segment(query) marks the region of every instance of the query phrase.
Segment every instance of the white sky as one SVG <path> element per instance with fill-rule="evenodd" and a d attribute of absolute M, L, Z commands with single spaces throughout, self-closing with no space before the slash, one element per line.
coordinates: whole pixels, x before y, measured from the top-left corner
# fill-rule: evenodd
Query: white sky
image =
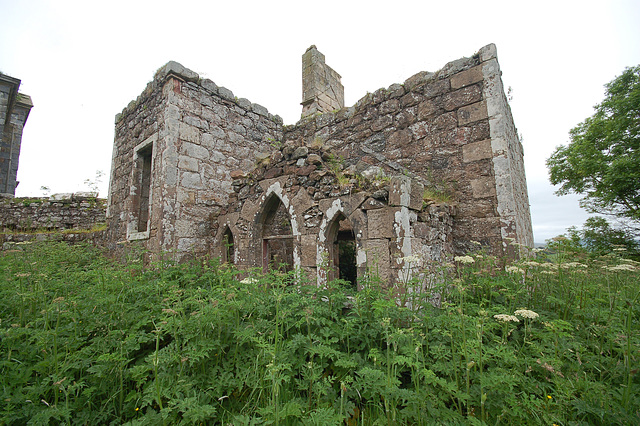
<path fill-rule="evenodd" d="M 41 195 L 40 186 L 49 186 L 52 192 L 70 192 L 87 189 L 83 182 L 101 170 L 106 173 L 99 192 L 106 197 L 116 114 L 140 94 L 159 67 L 173 60 L 282 117 L 286 125 L 296 123 L 301 113 L 301 56 L 312 43 L 326 56 L 327 63 L 341 75 L 348 107 L 369 92 L 400 82 L 420 71 L 436 71 L 450 61 L 473 54 L 486 44 L 496 43 L 505 86 L 513 89 L 512 111 L 523 141 L 535 240 L 541 242 L 585 221 L 587 214 L 578 207 L 578 197 L 556 197 L 549 183 L 545 161 L 556 146 L 569 143 L 568 131 L 591 114 L 604 95 L 604 85 L 628 67 L 640 64 L 640 2 L 636 0 L 604 1 L 413 1 L 248 1 L 135 1 L 0 0 L 0 71 L 22 80 L 21 92 L 31 96 L 35 105 L 24 130 L 16 196 Z"/>

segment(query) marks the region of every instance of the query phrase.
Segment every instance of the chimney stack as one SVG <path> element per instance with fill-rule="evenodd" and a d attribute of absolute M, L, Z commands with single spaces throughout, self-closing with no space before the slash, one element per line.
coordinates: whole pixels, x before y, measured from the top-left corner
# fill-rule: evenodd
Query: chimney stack
<path fill-rule="evenodd" d="M 325 63 L 325 56 L 317 50 L 316 46 L 312 44 L 302 56 L 302 72 L 303 94 L 302 104 L 303 108 L 302 113 L 303 118 L 316 113 L 322 113 L 344 108 L 344 88 L 341 82 L 341 76 Z"/>

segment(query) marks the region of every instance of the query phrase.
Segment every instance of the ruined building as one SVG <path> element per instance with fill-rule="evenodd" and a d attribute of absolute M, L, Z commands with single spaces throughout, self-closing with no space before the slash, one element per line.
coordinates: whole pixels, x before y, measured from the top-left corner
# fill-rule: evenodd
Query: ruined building
<path fill-rule="evenodd" d="M 141 95 L 117 115 L 109 195 L 107 240 L 113 249 L 135 243 L 144 246 L 151 253 L 173 253 L 180 258 L 211 254 L 242 267 L 301 269 L 321 281 L 337 276 L 352 281 L 374 267 L 383 280 L 406 279 L 414 262 L 437 261 L 478 248 L 476 242 L 493 255 L 515 257 L 518 245 L 532 246 L 533 240 L 521 145 L 503 89 L 495 45 L 485 46 L 472 56 L 447 63 L 439 72 L 421 72 L 403 82 L 367 95 L 351 107 L 344 107 L 344 91 L 339 74 L 325 64 L 325 57 L 312 45 L 302 57 L 303 92 L 301 121 L 284 127 L 281 118 L 249 100 L 236 98 L 231 91 L 172 61 L 160 69 Z"/>
<path fill-rule="evenodd" d="M 18 92 L 21 80 L 0 73 L 0 190 L 0 194 L 7 196 L 14 196 L 18 183 L 16 179 L 20 152 L 23 128 L 27 120 L 30 111 L 33 105 L 30 97 Z"/>

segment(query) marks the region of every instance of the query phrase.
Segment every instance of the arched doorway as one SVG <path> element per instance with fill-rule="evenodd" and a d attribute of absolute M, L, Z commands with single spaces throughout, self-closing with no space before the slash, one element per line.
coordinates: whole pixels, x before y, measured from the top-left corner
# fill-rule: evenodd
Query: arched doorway
<path fill-rule="evenodd" d="M 286 208 L 280 199 L 275 195 L 271 195 L 265 203 L 265 208 L 262 217 L 262 261 L 263 271 L 274 270 L 278 270 L 284 272 L 288 272 L 294 269 L 294 236 L 290 218 Z"/>
<path fill-rule="evenodd" d="M 357 274 L 356 255 L 357 249 L 354 232 L 350 221 L 342 213 L 338 213 L 329 226 L 327 234 L 327 244 L 328 242 L 330 268 L 328 279 L 341 279 L 351 284 L 354 289 L 357 289 Z"/>
<path fill-rule="evenodd" d="M 222 241 L 222 261 L 226 263 L 233 264 L 235 263 L 235 251 L 233 235 L 229 227 L 228 226 L 223 234 Z"/>

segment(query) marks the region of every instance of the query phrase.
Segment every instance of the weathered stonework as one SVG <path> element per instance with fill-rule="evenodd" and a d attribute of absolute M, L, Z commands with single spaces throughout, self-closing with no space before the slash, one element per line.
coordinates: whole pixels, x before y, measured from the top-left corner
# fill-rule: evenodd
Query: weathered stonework
<path fill-rule="evenodd" d="M 384 179 L 377 176 L 367 179 L 348 170 L 340 170 L 329 156 L 329 152 L 321 148 L 309 148 L 303 157 L 298 158 L 292 145 L 284 145 L 281 150 L 273 153 L 267 166 L 258 168 L 249 175 L 233 183 L 237 197 L 213 219 L 212 227 L 217 229 L 216 241 L 222 242 L 224 235 L 233 235 L 235 257 L 233 262 L 241 268 L 260 267 L 264 269 L 274 267 L 271 254 L 282 250 L 282 246 L 272 246 L 272 241 L 288 241 L 291 247 L 290 262 L 321 282 L 340 276 L 340 257 L 336 250 L 337 241 L 352 240 L 355 249 L 352 260 L 357 276 L 364 276 L 373 265 L 383 280 L 394 281 L 408 274 L 404 258 L 417 255 L 426 261 L 442 261 L 447 254 L 452 253 L 451 233 L 455 209 L 448 205 L 423 202 L 423 185 L 405 175 Z M 214 244 L 214 254 L 221 257 L 226 249 L 224 244 Z M 272 170 L 277 170 L 277 176 L 272 176 Z"/>
<path fill-rule="evenodd" d="M 16 180 L 21 146 L 23 129 L 33 105 L 30 97 L 18 92 L 21 80 L 0 73 L 0 194 L 8 196 L 14 196 L 16 187 L 19 184 Z"/>
<path fill-rule="evenodd" d="M 74 229 L 90 229 L 97 224 L 105 223 L 106 200 L 96 198 L 96 193 L 57 194 L 44 198 L 17 198 L 0 200 L 0 221 L 1 231 L 23 231 L 27 232 L 44 231 L 58 231 Z"/>
<path fill-rule="evenodd" d="M 341 106 L 342 92 L 333 90 L 330 101 L 316 95 L 323 86 L 303 66 L 303 119 L 293 126 L 283 126 L 280 118 L 245 99 L 236 99 L 231 92 L 172 61 L 161 69 L 140 97 L 116 117 L 116 133 L 110 185 L 107 240 L 113 249 L 118 241 L 138 241 L 153 253 L 174 252 L 180 257 L 215 254 L 242 267 L 298 267 L 323 281 L 347 267 L 340 266 L 349 252 L 358 276 L 375 266 L 386 280 L 405 278 L 409 268 L 402 259 L 416 256 L 438 262 L 448 255 L 466 253 L 478 242 L 490 253 L 499 256 L 517 256 L 510 241 L 528 246 L 533 244 L 522 150 L 503 89 L 494 45 L 488 45 L 472 56 L 449 63 L 436 73 L 420 72 L 403 83 L 372 92 L 347 109 Z M 324 64 L 324 57 L 312 46 L 303 57 L 303 64 L 314 63 L 330 76 L 329 86 L 338 88 L 339 76 Z"/>
<path fill-rule="evenodd" d="M 110 222 L 107 239 L 113 243 L 126 240 L 142 240 L 149 251 L 156 252 L 177 250 L 181 252 L 206 253 L 210 251 L 213 238 L 208 217 L 227 204 L 233 192 L 230 172 L 238 169 L 251 170 L 258 159 L 269 155 L 273 149 L 270 144 L 282 138 L 282 121 L 280 117 L 269 114 L 266 108 L 243 99 L 236 99 L 231 91 L 206 79 L 202 80 L 193 72 L 174 62 L 170 62 L 158 71 L 154 79 L 140 97 L 116 117 L 116 140 L 114 147 L 110 183 L 108 215 Z M 148 179 L 144 180 L 146 163 Z"/>
<path fill-rule="evenodd" d="M 325 56 L 317 50 L 316 45 L 311 45 L 302 57 L 302 83 L 303 81 L 302 117 L 310 116 L 316 113 L 322 113 L 340 109 L 344 107 L 344 88 L 341 82 L 341 76 L 325 63 Z"/>
<path fill-rule="evenodd" d="M 90 240 L 101 244 L 104 232 L 106 200 L 96 198 L 97 194 L 90 192 L 81 192 L 73 194 L 56 194 L 46 198 L 14 198 L 0 200 L 0 242 L 5 243 L 29 241 L 58 240 L 73 242 L 85 240 Z"/>

